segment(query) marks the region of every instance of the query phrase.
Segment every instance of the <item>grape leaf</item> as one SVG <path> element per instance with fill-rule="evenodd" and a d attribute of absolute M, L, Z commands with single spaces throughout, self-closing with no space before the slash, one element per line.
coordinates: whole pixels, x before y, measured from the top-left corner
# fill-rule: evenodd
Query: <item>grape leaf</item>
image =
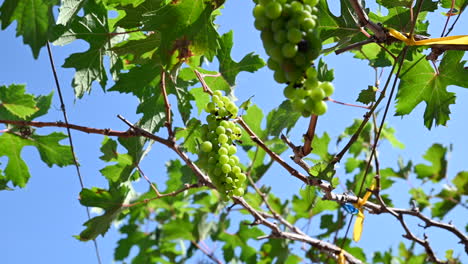
<path fill-rule="evenodd" d="M 460 194 L 458 194 L 456 190 L 445 188 L 442 191 L 435 196 L 442 199 L 442 201 L 434 203 L 431 209 L 432 218 L 433 217 L 437 217 L 441 219 L 460 202 L 461 198 Z"/>
<path fill-rule="evenodd" d="M 457 187 L 458 191 L 458 193 L 464 195 L 468 195 L 468 172 L 466 171 L 462 171 L 461 173 L 460 171 L 452 181 L 453 184 Z"/>
<path fill-rule="evenodd" d="M 447 148 L 446 148 L 439 144 L 433 144 L 426 152 L 423 158 L 431 163 L 431 165 L 419 164 L 415 166 L 415 173 L 417 174 L 417 178 L 425 180 L 425 179 L 429 179 L 433 181 L 433 182 L 437 182 L 446 177 L 447 169 L 447 162 L 446 158 Z"/>
<path fill-rule="evenodd" d="M 392 65 L 392 61 L 393 61 L 392 57 L 381 47 L 377 44 L 375 43 L 371 43 L 361 47 L 359 50 L 355 50 L 351 51 L 355 54 L 354 58 L 356 58 L 364 60 L 368 60 L 371 67 L 387 67 Z"/>
<path fill-rule="evenodd" d="M 101 157 L 98 157 L 102 160 L 107 161 L 115 160 L 116 159 L 118 155 L 117 150 L 117 142 L 113 140 L 106 136 L 103 141 L 100 149 L 103 154 Z"/>
<path fill-rule="evenodd" d="M 455 0 L 454 4 L 454 8 L 458 9 L 460 12 L 464 10 L 468 4 L 468 0 Z M 441 3 L 443 8 L 451 8 L 452 2 L 452 0 L 442 0 Z"/>
<path fill-rule="evenodd" d="M 31 145 L 31 142 L 27 141 L 16 135 L 8 133 L 3 133 L 0 137 L 0 156 L 8 156 L 8 162 L 5 169 L 5 174 L 6 178 L 12 182 L 14 186 L 25 187 L 30 177 L 29 168 L 21 157 L 21 151 L 24 146 Z"/>
<path fill-rule="evenodd" d="M 465 61 L 461 61 L 464 51 L 446 51 L 439 67 L 439 73 L 436 73 L 429 63 L 425 58 L 424 54 L 412 61 L 409 61 L 404 64 L 397 96 L 396 115 L 406 115 L 412 112 L 415 107 L 423 101 L 427 104 L 424 114 L 424 124 L 429 130 L 435 122 L 436 125 L 445 125 L 450 118 L 449 116 L 450 112 L 449 106 L 455 103 L 455 94 L 447 91 L 447 85 L 455 85 L 468 88 L 468 70 L 464 68 Z"/>
<path fill-rule="evenodd" d="M 46 136 L 32 134 L 29 138 L 23 138 L 17 135 L 10 133 L 5 133 L 0 136 L 0 156 L 8 156 L 8 162 L 5 170 L 5 174 L 8 180 L 11 180 L 14 186 L 25 187 L 30 175 L 28 168 L 26 164 L 21 157 L 21 152 L 24 146 L 35 146 L 39 152 L 42 161 L 50 167 L 55 164 L 61 167 L 73 164 L 73 158 L 69 146 L 60 145 L 58 142 L 66 137 L 64 134 L 56 132 Z"/>
<path fill-rule="evenodd" d="M 364 39 L 365 38 L 363 34 L 361 34 L 357 26 L 357 19 L 355 16 L 354 11 L 349 1 L 340 1 L 341 5 L 341 16 L 336 16 L 329 10 L 328 4 L 326 0 L 321 0 L 317 6 L 319 9 L 320 16 L 319 17 L 318 27 L 320 30 L 320 38 L 327 43 L 334 42 L 338 42 L 336 46 L 343 46 L 351 42 L 356 42 Z M 362 5 L 364 1 L 360 1 Z"/>
<path fill-rule="evenodd" d="M 267 119 L 266 131 L 268 131 L 268 134 L 274 136 L 278 136 L 284 128 L 285 130 L 287 135 L 291 129 L 296 123 L 300 116 L 300 113 L 293 111 L 290 100 L 284 100 L 278 107 L 274 109 L 268 114 Z"/>
<path fill-rule="evenodd" d="M 312 153 L 318 156 L 323 160 L 325 161 L 329 161 L 332 157 L 332 156 L 328 151 L 330 140 L 328 133 L 324 132 L 322 136 L 322 137 L 317 136 L 316 134 L 311 144 L 312 150 L 311 154 Z"/>
<path fill-rule="evenodd" d="M 205 93 L 202 87 L 198 87 L 200 88 L 194 88 L 190 90 L 190 94 L 194 97 L 196 106 L 197 106 L 198 110 L 198 115 L 200 115 L 205 108 L 206 104 L 210 102 L 210 95 L 207 93 Z"/>
<path fill-rule="evenodd" d="M 83 189 L 80 193 L 80 203 L 85 206 L 92 207 L 98 207 L 105 210 L 104 214 L 93 218 L 84 223 L 86 227 L 76 238 L 82 241 L 87 241 L 95 239 L 99 235 L 104 236 L 113 221 L 119 216 L 123 209 L 122 206 L 129 192 L 129 188 L 125 186 L 122 186 L 118 188 L 112 188 L 109 190 L 102 189 L 94 187 L 91 189 Z"/>
<path fill-rule="evenodd" d="M 235 62 L 231 57 L 231 51 L 233 44 L 233 31 L 229 31 L 229 32 L 221 36 L 220 43 L 220 48 L 216 56 L 219 61 L 219 71 L 224 77 L 231 87 L 235 85 L 235 79 L 239 72 L 243 71 L 247 71 L 252 73 L 265 66 L 265 62 L 257 55 L 250 53 L 243 57 L 240 62 Z"/>
<path fill-rule="evenodd" d="M 64 45 L 77 39 L 82 39 L 89 43 L 89 48 L 87 51 L 70 55 L 65 61 L 62 67 L 67 68 L 75 68 L 76 72 L 72 82 L 75 92 L 76 98 L 81 98 L 87 92 L 88 94 L 91 90 L 91 86 L 94 81 L 98 81 L 104 90 L 107 80 L 107 74 L 103 62 L 103 57 L 106 53 L 106 47 L 109 43 L 110 31 L 107 21 L 107 9 L 101 4 L 97 4 L 92 1 L 87 1 L 84 7 L 84 16 L 74 20 L 70 24 L 68 29 L 61 25 L 55 30 L 66 29 L 54 42 L 55 45 Z"/>
<path fill-rule="evenodd" d="M 328 65 L 324 62 L 322 58 L 319 59 L 317 70 L 317 77 L 319 81 L 324 82 L 329 81 L 327 82 L 332 82 L 334 79 L 334 69 L 328 69 Z"/>
<path fill-rule="evenodd" d="M 177 140 L 184 138 L 184 142 L 180 145 L 189 152 L 195 154 L 199 153 L 199 148 L 198 146 L 201 142 L 201 132 L 200 130 L 201 126 L 201 122 L 195 118 L 192 118 L 188 123 L 186 128 L 180 128 L 176 129 L 176 131 L 175 136 Z"/>
<path fill-rule="evenodd" d="M 8 86 L 0 86 L 0 108 L 4 107 L 8 111 L 12 114 L 23 119 L 33 114 L 38 111 L 35 100 L 34 101 L 34 96 L 25 92 L 25 85 L 19 85 L 13 84 Z"/>
<path fill-rule="evenodd" d="M 375 91 L 373 86 L 368 86 L 368 88 L 366 89 L 361 90 L 361 91 L 358 96 L 357 101 L 367 105 L 368 104 L 372 103 L 370 102 L 375 102 L 376 98 L 376 91 Z"/>
<path fill-rule="evenodd" d="M 143 30 L 156 31 L 161 35 L 161 44 L 159 52 L 164 64 L 169 64 L 170 57 L 177 49 L 179 52 L 179 58 L 186 58 L 195 55 L 204 55 L 211 60 L 219 46 L 218 40 L 219 36 L 213 24 L 214 17 L 213 6 L 201 0 L 181 0 L 177 1 L 173 1 L 168 4 L 156 9 L 148 10 L 143 17 Z"/>
<path fill-rule="evenodd" d="M 166 115 L 166 109 L 162 93 L 143 100 L 137 108 L 137 113 L 142 113 L 143 116 L 140 122 L 145 125 L 147 131 L 151 133 L 157 132 L 160 128 L 164 126 L 164 124 L 167 120 Z"/>
<path fill-rule="evenodd" d="M 58 142 L 68 137 L 62 133 L 54 132 L 46 136 L 36 135 L 35 134 L 31 135 L 30 139 L 35 146 L 36 146 L 42 160 L 45 163 L 50 167 L 55 164 L 60 167 L 74 164 L 73 157 L 69 146 L 64 145 L 60 145 Z"/>
<path fill-rule="evenodd" d="M 127 72 L 119 74 L 119 78 L 116 82 L 112 87 L 107 90 L 112 91 L 117 91 L 121 93 L 132 93 L 140 99 L 152 96 L 156 88 L 159 84 L 161 80 L 161 66 L 153 63 L 148 63 L 143 65 L 134 67 Z"/>
<path fill-rule="evenodd" d="M 59 9 L 59 13 L 56 24 L 66 25 L 65 26 L 69 24 L 74 18 L 78 12 L 82 7 L 85 3 L 85 1 L 83 0 L 63 0 Z"/>
<path fill-rule="evenodd" d="M 133 171 L 134 167 L 135 167 L 131 156 L 127 154 L 118 154 L 116 159 L 114 161 L 118 162 L 117 163 L 112 165 L 109 165 L 100 170 L 100 171 L 104 177 L 105 176 L 110 182 L 124 182 L 128 180 L 132 171 Z"/>
<path fill-rule="evenodd" d="M 28 44 L 31 48 L 35 59 L 38 58 L 41 48 L 47 44 L 49 30 L 54 23 L 52 8 L 58 1 L 38 0 L 5 0 L 0 8 L 0 22 L 2 30 L 8 27 L 15 19 L 17 23 L 16 33 L 17 36 L 22 35 L 24 44 Z"/>

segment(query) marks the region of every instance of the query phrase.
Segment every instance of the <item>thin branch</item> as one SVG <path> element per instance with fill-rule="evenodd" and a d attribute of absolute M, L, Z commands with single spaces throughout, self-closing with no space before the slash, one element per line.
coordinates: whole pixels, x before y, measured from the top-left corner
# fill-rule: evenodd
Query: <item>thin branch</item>
<path fill-rule="evenodd" d="M 164 125 L 167 127 L 168 132 L 168 136 L 170 140 L 173 140 L 174 136 L 174 134 L 172 128 L 171 109 L 171 105 L 169 102 L 166 89 L 166 73 L 164 69 L 161 74 L 161 86 L 162 94 L 164 99 L 166 114 L 166 119 L 167 119 Z"/>
<path fill-rule="evenodd" d="M 50 45 L 50 44 L 47 40 L 46 45 L 51 68 L 53 75 L 56 87 L 58 93 L 61 106 L 60 107 L 63 114 L 64 121 L 68 126 L 68 118 L 65 105 L 63 98 L 59 81 Z M 73 161 L 79 181 L 82 190 L 84 187 L 84 182 L 76 156 L 73 143 L 71 132 L 70 128 L 67 127 L 67 132 L 68 138 L 70 145 L 70 150 L 72 155 Z M 93 239 L 93 243 L 94 245 L 97 262 L 100 264 L 102 263 L 99 250 L 98 244 L 96 240 L 97 239 Z M 91 218 L 89 207 L 86 207 L 86 212 L 89 221 Z"/>
<path fill-rule="evenodd" d="M 245 208 L 255 219 L 252 225 L 263 225 L 271 229 L 272 233 L 268 236 L 260 237 L 256 239 L 273 238 L 278 238 L 289 239 L 297 241 L 301 241 L 309 244 L 315 248 L 324 251 L 333 253 L 337 256 L 342 250 L 346 258 L 349 263 L 363 263 L 361 261 L 339 247 L 333 244 L 320 240 L 312 238 L 308 236 L 289 232 L 281 231 L 277 225 L 271 222 L 266 219 L 256 210 L 251 206 L 241 197 L 233 197 L 233 201 L 238 204 Z"/>
<path fill-rule="evenodd" d="M 199 72 L 200 71 L 194 70 L 194 72 L 196 75 L 198 79 L 202 85 L 204 92 L 209 93 L 211 95 L 213 95 L 213 91 L 209 88 L 204 79 L 205 76 L 208 76 L 206 75 L 204 75 Z M 210 76 L 212 76 L 211 74 Z"/>
<path fill-rule="evenodd" d="M 159 191 L 156 187 L 144 173 L 141 169 L 139 165 L 137 163 L 135 166 L 139 172 L 145 179 L 153 190 L 157 196 L 159 198 L 161 195 Z"/>
<path fill-rule="evenodd" d="M 335 100 L 330 97 L 327 97 L 326 100 L 331 102 L 347 106 L 355 107 L 359 108 L 368 109 L 372 109 L 368 106 L 366 106 L 351 104 L 338 101 Z"/>
<path fill-rule="evenodd" d="M 293 151 L 294 155 L 289 157 L 293 160 L 293 161 L 301 167 L 302 167 L 308 174 L 310 170 L 310 166 L 301 158 L 300 157 L 302 154 L 301 146 L 296 146 L 283 134 L 282 133 L 281 138 Z"/>
<path fill-rule="evenodd" d="M 440 37 L 443 37 L 447 28 L 449 22 L 452 15 L 450 14 L 448 14 L 447 17 L 443 30 Z M 451 6 L 449 12 L 452 13 L 454 8 L 455 0 L 452 0 L 451 2 Z"/>
<path fill-rule="evenodd" d="M 216 257 L 214 256 L 213 252 L 210 253 L 209 251 L 199 245 L 196 241 L 192 240 L 191 243 L 196 247 L 201 250 L 204 254 L 216 263 L 220 264 L 224 263 Z"/>
<path fill-rule="evenodd" d="M 135 126 L 122 117 L 132 129 L 125 131 L 116 131 L 109 129 L 100 129 L 92 128 L 70 124 L 69 125 L 59 122 L 46 122 L 20 121 L 0 120 L 1 123 L 26 126 L 49 127 L 66 127 L 87 133 L 121 137 L 133 137 L 142 136 L 160 143 L 175 151 L 194 172 L 202 183 L 187 185 L 180 190 L 165 194 L 161 194 L 159 198 L 151 198 L 157 199 L 168 196 L 173 196 L 192 188 L 198 188 L 203 186 L 207 186 L 214 189 L 214 187 L 209 179 L 180 149 L 174 142 L 157 136 Z M 460 230 L 451 224 L 444 223 L 433 220 L 416 210 L 394 208 L 390 208 L 367 201 L 364 205 L 371 213 L 376 214 L 388 213 L 391 211 L 401 214 L 405 214 L 414 216 L 424 221 L 426 227 L 434 226 L 448 231 L 457 236 L 465 246 L 465 251 L 468 251 L 468 237 Z M 329 185 L 319 180 L 310 180 L 305 176 L 296 171 L 296 176 L 300 180 L 307 184 L 314 185 L 322 189 L 325 193 L 322 199 L 334 201 L 341 203 L 354 203 L 358 202 L 358 197 L 345 194 L 337 194 L 332 192 Z M 295 170 L 283 161 L 284 166 L 289 171 L 295 171 Z M 256 212 L 264 217 L 275 218 L 266 214 Z M 267 147 L 262 143 L 255 142 L 263 149 Z M 255 136 L 249 127 L 249 131 Z M 146 203 L 150 201 L 152 199 L 147 199 Z M 145 200 L 137 203 L 145 203 Z M 244 122 L 245 128 L 248 127 Z M 131 205 L 123 205 L 126 206 L 133 206 Z"/>
<path fill-rule="evenodd" d="M 314 115 L 311 115 L 309 124 L 307 132 L 303 135 L 304 139 L 304 143 L 301 149 L 301 150 L 303 157 L 307 156 L 312 150 L 312 149 L 311 145 L 315 135 L 316 126 L 318 118 L 318 116 L 313 114 Z"/>
<path fill-rule="evenodd" d="M 385 42 L 387 38 L 387 35 L 384 29 L 379 25 L 369 20 L 368 16 L 367 15 L 364 11 L 358 0 L 350 0 L 350 3 L 358 17 L 359 21 L 359 26 L 367 28 L 373 32 L 378 42 Z"/>
<path fill-rule="evenodd" d="M 127 208 L 142 204 L 146 204 L 154 200 L 160 199 L 166 197 L 172 197 L 177 196 L 177 195 L 190 189 L 198 188 L 202 187 L 202 185 L 198 183 L 194 184 L 184 184 L 184 187 L 178 190 L 171 192 L 162 194 L 158 192 L 156 192 L 156 197 L 151 198 L 129 204 L 122 204 L 121 206 L 125 208 Z M 151 184 L 152 188 L 153 188 L 154 184 Z"/>

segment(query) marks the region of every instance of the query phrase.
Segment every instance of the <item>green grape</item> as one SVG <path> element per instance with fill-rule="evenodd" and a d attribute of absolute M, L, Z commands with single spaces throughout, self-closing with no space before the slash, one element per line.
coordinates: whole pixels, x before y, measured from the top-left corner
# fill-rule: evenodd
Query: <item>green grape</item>
<path fill-rule="evenodd" d="M 281 62 L 283 59 L 283 55 L 281 47 L 277 46 L 276 46 L 270 50 L 270 57 L 276 61 Z"/>
<path fill-rule="evenodd" d="M 276 19 L 281 16 L 282 9 L 282 5 L 280 3 L 276 2 L 269 2 L 265 7 L 265 14 L 268 18 L 272 19 Z"/>
<path fill-rule="evenodd" d="M 320 84 L 319 87 L 320 88 L 324 91 L 326 97 L 328 97 L 332 95 L 334 91 L 334 87 L 332 83 L 330 82 L 324 82 Z"/>
<path fill-rule="evenodd" d="M 317 72 L 315 68 L 313 67 L 311 67 L 307 69 L 306 74 L 307 78 L 308 78 L 312 79 L 317 77 Z"/>
<path fill-rule="evenodd" d="M 325 97 L 325 93 L 324 90 L 319 87 L 316 88 L 311 90 L 310 96 L 312 100 L 317 101 L 321 101 Z"/>
<path fill-rule="evenodd" d="M 287 58 L 291 58 L 295 56 L 298 50 L 298 48 L 296 44 L 290 43 L 288 42 L 283 45 L 281 49 L 282 55 Z"/>
<path fill-rule="evenodd" d="M 219 158 L 219 163 L 222 164 L 227 164 L 229 161 L 230 160 L 228 155 L 220 155 Z"/>
<path fill-rule="evenodd" d="M 236 196 L 243 196 L 244 194 L 244 189 L 242 188 L 237 188 L 233 190 L 233 195 Z"/>
<path fill-rule="evenodd" d="M 275 71 L 274 76 L 274 80 L 279 83 L 285 83 L 289 80 L 287 80 L 285 75 L 283 71 Z"/>
<path fill-rule="evenodd" d="M 297 70 L 293 71 L 286 72 L 286 78 L 289 82 L 293 83 L 297 81 L 300 77 L 301 76 L 301 72 Z"/>
<path fill-rule="evenodd" d="M 223 120 L 218 124 L 221 126 L 222 126 L 227 129 L 228 128 L 230 128 L 230 126 L 228 122 L 229 121 Z"/>
<path fill-rule="evenodd" d="M 230 165 L 226 163 L 227 164 L 223 164 L 221 168 L 222 170 L 222 172 L 227 173 L 231 172 L 231 167 Z"/>
<path fill-rule="evenodd" d="M 225 134 L 220 134 L 218 138 L 218 141 L 222 144 L 227 142 L 228 140 L 228 136 Z"/>
<path fill-rule="evenodd" d="M 216 128 L 216 132 L 219 136 L 221 134 L 225 134 L 226 130 L 223 126 L 219 126 Z"/>
<path fill-rule="evenodd" d="M 246 176 L 244 173 L 236 173 L 237 180 L 238 178 L 241 183 L 245 181 L 247 177 Z"/>
<path fill-rule="evenodd" d="M 237 150 L 236 146 L 232 145 L 230 147 L 229 145 L 228 151 L 228 155 L 234 155 L 237 151 Z"/>
<path fill-rule="evenodd" d="M 233 165 L 232 168 L 231 172 L 232 171 L 235 175 L 236 173 L 236 177 L 238 173 L 241 173 L 241 168 L 239 166 Z"/>
<path fill-rule="evenodd" d="M 267 64 L 268 68 L 274 71 L 279 70 L 281 69 L 279 64 L 271 58 L 270 57 L 267 61 Z"/>
<path fill-rule="evenodd" d="M 220 147 L 222 148 L 219 148 L 218 153 L 220 155 L 227 155 L 228 153 L 228 149 L 224 147 Z"/>
<path fill-rule="evenodd" d="M 303 111 L 305 106 L 306 100 L 302 99 L 295 99 L 293 100 L 292 101 L 292 106 L 295 111 L 301 112 Z"/>
<path fill-rule="evenodd" d="M 226 183 L 231 184 L 233 183 L 233 179 L 230 177 L 226 177 Z"/>
<path fill-rule="evenodd" d="M 275 19 L 277 20 L 273 20 L 271 24 L 271 29 L 275 32 L 284 28 L 284 20 L 280 19 Z"/>
<path fill-rule="evenodd" d="M 211 142 L 207 141 L 205 141 L 201 144 L 200 149 L 204 152 L 211 152 L 213 147 Z"/>
<path fill-rule="evenodd" d="M 287 37 L 288 41 L 294 44 L 295 44 L 299 43 L 302 39 L 302 32 L 297 28 L 290 28 L 287 33 Z"/>
<path fill-rule="evenodd" d="M 296 13 L 301 11 L 302 9 L 303 11 L 303 7 L 302 3 L 301 3 L 298 1 L 293 1 L 291 4 L 291 6 L 292 12 Z"/>
<path fill-rule="evenodd" d="M 318 4 L 319 0 L 303 0 L 304 4 L 314 7 L 312 6 L 316 6 Z"/>
<path fill-rule="evenodd" d="M 253 10 L 253 14 L 255 18 L 261 18 L 261 17 L 265 16 L 265 9 L 263 5 L 256 5 Z"/>
<path fill-rule="evenodd" d="M 275 32 L 274 37 L 274 41 L 279 44 L 285 43 L 287 40 L 287 32 L 284 30 L 279 30 Z"/>
<path fill-rule="evenodd" d="M 314 19 L 308 18 L 304 20 L 303 20 L 301 24 L 302 28 L 306 31 L 312 30 L 314 29 L 316 25 L 316 21 Z"/>
<path fill-rule="evenodd" d="M 323 115 L 327 110 L 327 104 L 323 101 L 322 101 L 318 102 L 318 103 L 314 105 L 313 110 L 312 112 L 317 115 Z"/>
<path fill-rule="evenodd" d="M 296 92 L 296 88 L 292 87 L 294 86 L 290 84 L 290 85 L 287 86 L 283 91 L 284 96 L 289 99 L 291 99 L 295 98 Z"/>

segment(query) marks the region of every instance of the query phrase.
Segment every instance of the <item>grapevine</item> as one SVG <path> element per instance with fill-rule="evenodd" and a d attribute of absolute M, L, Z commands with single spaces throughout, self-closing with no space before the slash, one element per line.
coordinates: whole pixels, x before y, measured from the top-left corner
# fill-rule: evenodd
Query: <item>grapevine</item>
<path fill-rule="evenodd" d="M 244 193 L 244 184 L 247 176 L 242 172 L 239 159 L 236 155 L 237 149 L 235 141 L 240 139 L 242 132 L 241 128 L 232 121 L 231 118 L 237 116 L 238 108 L 228 97 L 222 95 L 221 91 L 215 91 L 211 97 L 211 101 L 205 105 L 205 110 L 208 114 L 206 118 L 207 123 L 201 127 L 203 141 L 200 145 L 200 163 L 218 189 L 223 195 L 232 196 L 242 196 Z"/>
<path fill-rule="evenodd" d="M 317 19 L 318 11 L 317 6 L 318 0 L 305 0 L 301 1 L 285 0 L 258 0 L 253 12 L 255 19 L 255 27 L 261 31 L 261 38 L 266 52 L 270 57 L 267 62 L 268 67 L 274 72 L 274 78 L 276 82 L 289 84 L 284 90 L 284 95 L 291 100 L 294 110 L 302 113 L 306 117 L 312 114 L 321 115 L 327 111 L 327 106 L 324 99 L 332 94 L 334 89 L 330 82 L 319 82 L 316 70 L 313 66 L 313 62 L 321 52 L 321 42 L 317 28 Z"/>

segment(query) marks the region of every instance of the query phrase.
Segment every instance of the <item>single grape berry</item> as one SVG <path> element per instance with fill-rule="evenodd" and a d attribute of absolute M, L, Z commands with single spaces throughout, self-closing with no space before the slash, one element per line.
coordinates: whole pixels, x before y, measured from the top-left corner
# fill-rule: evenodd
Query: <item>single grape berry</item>
<path fill-rule="evenodd" d="M 203 152 L 211 152 L 212 150 L 212 143 L 208 141 L 204 141 L 201 145 L 200 147 Z"/>

